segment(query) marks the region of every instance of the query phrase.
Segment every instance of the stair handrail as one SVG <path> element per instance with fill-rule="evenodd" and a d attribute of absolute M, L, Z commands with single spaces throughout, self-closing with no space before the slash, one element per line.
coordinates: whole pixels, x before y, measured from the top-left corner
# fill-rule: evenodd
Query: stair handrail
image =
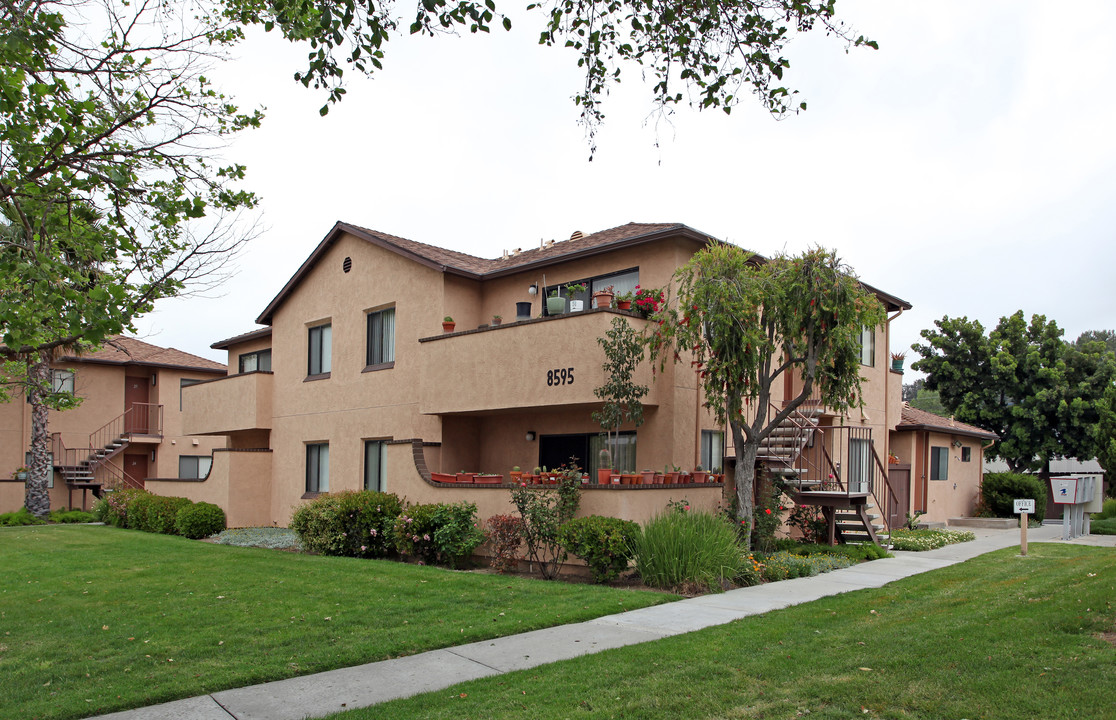
<path fill-rule="evenodd" d="M 90 448 L 67 448 L 63 440 L 60 433 L 52 433 L 52 465 L 59 467 L 79 467 L 81 463 L 90 453 Z"/>
<path fill-rule="evenodd" d="M 873 457 L 884 484 L 887 490 L 886 494 L 887 506 L 880 500 L 879 495 L 876 491 L 875 483 L 872 484 L 872 494 L 881 510 L 881 514 L 885 527 L 889 534 L 892 530 L 891 521 L 891 506 L 892 502 L 898 509 L 898 501 L 893 487 L 890 482 L 886 468 L 879 455 L 876 451 L 874 440 L 872 441 L 871 448 Z"/>
<path fill-rule="evenodd" d="M 98 466 L 108 474 L 113 482 L 105 482 L 104 487 L 115 489 L 128 488 L 139 488 L 143 485 L 110 460 L 106 459 L 99 462 Z"/>
<path fill-rule="evenodd" d="M 138 434 L 153 435 L 162 435 L 162 415 L 163 405 L 151 403 L 134 403 L 125 412 L 114 418 L 90 435 L 90 448 L 106 448 L 110 442 L 122 437 L 130 432 L 139 432 L 134 430 L 125 430 L 131 425 L 126 421 L 130 418 L 138 418 L 141 414 L 146 421 L 142 426 L 143 431 Z M 152 407 L 157 411 L 152 413 Z"/>

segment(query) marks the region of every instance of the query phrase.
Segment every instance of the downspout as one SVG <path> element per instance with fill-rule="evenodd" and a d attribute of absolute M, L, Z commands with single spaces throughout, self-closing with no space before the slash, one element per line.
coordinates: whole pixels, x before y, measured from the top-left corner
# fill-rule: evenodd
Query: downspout
<path fill-rule="evenodd" d="M 884 446 L 885 452 L 890 458 L 890 434 L 892 427 L 891 423 L 892 419 L 889 412 L 890 408 L 889 400 L 890 396 L 889 390 L 890 384 L 890 366 L 887 364 L 890 360 L 890 323 L 905 312 L 901 306 L 896 314 L 887 318 L 885 325 L 887 330 L 888 350 L 885 356 L 885 403 Z"/>

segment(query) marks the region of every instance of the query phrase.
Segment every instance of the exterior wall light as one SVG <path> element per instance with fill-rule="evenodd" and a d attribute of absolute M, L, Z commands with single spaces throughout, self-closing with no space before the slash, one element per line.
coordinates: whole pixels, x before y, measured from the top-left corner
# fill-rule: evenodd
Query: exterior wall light
<path fill-rule="evenodd" d="M 538 290 L 537 284 L 533 284 L 529 286 L 528 291 L 529 295 L 533 296 L 537 294 Z"/>
<path fill-rule="evenodd" d="M 536 433 L 533 431 L 527 431 L 525 436 L 527 442 L 534 442 L 536 438 Z"/>

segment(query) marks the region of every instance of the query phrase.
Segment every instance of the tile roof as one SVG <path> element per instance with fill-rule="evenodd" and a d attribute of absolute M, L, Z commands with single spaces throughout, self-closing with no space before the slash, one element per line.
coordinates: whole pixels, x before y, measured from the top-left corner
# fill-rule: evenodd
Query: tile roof
<path fill-rule="evenodd" d="M 902 406 L 900 423 L 896 426 L 896 430 L 905 430 L 926 429 L 989 439 L 999 439 L 997 434 L 972 425 L 964 423 L 916 408 L 911 407 L 905 401 Z"/>
<path fill-rule="evenodd" d="M 237 343 L 264 337 L 269 337 L 272 333 L 272 329 L 270 326 L 246 332 L 211 344 L 211 349 L 226 349 L 230 346 Z"/>
<path fill-rule="evenodd" d="M 58 359 L 64 361 L 89 362 L 109 364 L 133 364 L 177 368 L 224 374 L 227 370 L 226 365 L 172 348 L 163 348 L 128 336 L 113 336 L 101 348 L 93 352 L 64 355 Z"/>

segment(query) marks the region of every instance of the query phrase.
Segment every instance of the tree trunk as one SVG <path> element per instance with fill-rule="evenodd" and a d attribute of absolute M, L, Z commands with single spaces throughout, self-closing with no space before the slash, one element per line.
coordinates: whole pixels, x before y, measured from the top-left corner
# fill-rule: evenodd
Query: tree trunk
<path fill-rule="evenodd" d="M 760 441 L 756 440 L 744 440 L 743 433 L 736 424 L 732 423 L 735 445 L 736 465 L 734 475 L 738 505 L 737 516 L 739 520 L 747 522 L 747 538 L 749 547 L 751 547 L 754 525 L 755 467 Z"/>
<path fill-rule="evenodd" d="M 31 459 L 28 476 L 25 487 L 25 504 L 30 513 L 37 517 L 46 517 L 50 511 L 50 501 L 48 489 L 49 479 L 53 469 L 50 457 L 51 447 L 48 426 L 48 408 L 44 401 L 43 395 L 50 387 L 50 351 L 43 351 L 36 361 L 29 363 L 27 377 L 28 381 L 27 388 L 28 398 L 31 405 Z"/>

